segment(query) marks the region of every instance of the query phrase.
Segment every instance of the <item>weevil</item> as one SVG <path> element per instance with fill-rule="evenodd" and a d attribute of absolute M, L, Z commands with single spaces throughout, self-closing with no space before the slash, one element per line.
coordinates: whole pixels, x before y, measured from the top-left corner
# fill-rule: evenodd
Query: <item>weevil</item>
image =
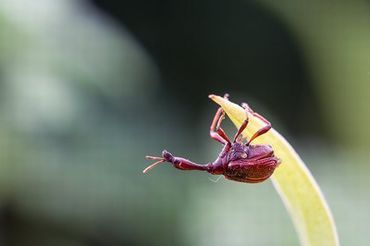
<path fill-rule="evenodd" d="M 217 110 L 210 127 L 210 137 L 224 145 L 216 160 L 206 164 L 199 164 L 181 157 L 176 157 L 166 150 L 163 150 L 161 157 L 151 156 L 146 156 L 147 159 L 156 161 L 142 171 L 145 173 L 160 163 L 166 162 L 170 163 L 176 168 L 182 170 L 195 170 L 206 171 L 214 175 L 224 175 L 226 179 L 248 183 L 257 183 L 262 182 L 269 178 L 273 173 L 276 167 L 280 164 L 280 160 L 274 154 L 273 148 L 267 144 L 252 144 L 252 141 L 267 132 L 271 129 L 271 123 L 262 116 L 252 110 L 246 103 L 242 103 L 242 107 L 246 110 L 246 118 L 237 131 L 232 142 L 221 127 L 221 124 L 225 117 L 225 112 L 221 107 Z M 251 138 L 244 143 L 242 133 L 246 128 L 249 122 L 249 114 L 260 119 L 265 125 L 254 133 Z M 228 99 L 227 93 L 223 98 Z"/>

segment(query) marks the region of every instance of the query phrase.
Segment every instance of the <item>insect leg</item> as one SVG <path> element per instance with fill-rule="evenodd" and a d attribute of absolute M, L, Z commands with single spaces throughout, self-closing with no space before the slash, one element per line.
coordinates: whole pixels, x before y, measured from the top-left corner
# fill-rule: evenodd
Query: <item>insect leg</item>
<path fill-rule="evenodd" d="M 253 116 L 258 118 L 266 124 L 267 125 L 263 127 L 258 130 L 250 139 L 247 144 L 248 146 L 251 142 L 251 141 L 260 136 L 264 134 L 270 130 L 271 128 L 272 127 L 270 122 L 262 116 L 259 114 L 253 111 L 246 103 L 242 103 L 242 107 L 248 112 L 246 113 L 251 113 Z"/>
<path fill-rule="evenodd" d="M 246 118 L 242 124 L 239 128 L 237 132 L 234 137 L 233 142 L 235 143 L 238 138 L 245 129 L 247 126 L 249 121 L 248 114 L 246 114 Z"/>
<path fill-rule="evenodd" d="M 225 114 L 222 108 L 219 108 L 216 113 L 213 119 L 212 123 L 210 127 L 210 137 L 223 144 L 231 144 L 230 140 L 226 134 L 220 126 L 222 121 L 224 118 Z"/>

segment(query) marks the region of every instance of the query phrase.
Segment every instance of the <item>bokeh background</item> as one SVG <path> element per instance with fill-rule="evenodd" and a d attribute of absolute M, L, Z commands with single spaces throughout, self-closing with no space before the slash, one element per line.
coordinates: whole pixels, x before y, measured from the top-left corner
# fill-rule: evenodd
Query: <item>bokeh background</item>
<path fill-rule="evenodd" d="M 298 245 L 298 239 L 288 215 L 270 181 L 255 186 L 227 181 L 199 172 L 181 172 L 163 164 L 145 176 L 141 171 L 150 163 L 143 158 L 147 154 L 158 155 L 164 147 L 176 154 L 203 163 L 214 159 L 221 147 L 208 136 L 209 124 L 217 107 L 206 96 L 211 93 L 221 94 L 230 93 L 232 101 L 245 101 L 270 120 L 275 128 L 287 137 L 305 161 L 320 185 L 332 209 L 342 245 L 369 245 L 368 234 L 370 219 L 369 167 L 370 126 L 370 2 L 362 0 L 310 1 L 236 0 L 232 1 L 186 0 L 175 1 L 53 0 L 0 0 L 0 245 L 64 245 L 68 246 L 131 245 Z M 225 130 L 232 135 L 235 130 L 231 123 L 225 123 Z"/>

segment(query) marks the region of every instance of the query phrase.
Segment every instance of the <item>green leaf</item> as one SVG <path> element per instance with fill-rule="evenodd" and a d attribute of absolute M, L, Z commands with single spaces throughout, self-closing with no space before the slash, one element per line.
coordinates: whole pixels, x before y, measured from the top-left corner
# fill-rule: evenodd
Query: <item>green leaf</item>
<path fill-rule="evenodd" d="M 300 239 L 301 245 L 320 246 L 326 246 L 339 245 L 339 242 L 335 225 L 332 215 L 323 195 L 318 185 L 304 163 L 288 142 L 276 130 L 272 129 L 270 131 L 254 140 L 254 144 L 270 144 L 273 148 L 276 156 L 281 159 L 281 164 L 275 171 L 271 178 L 274 186 L 286 207 L 293 221 L 295 227 Z M 223 108 L 226 113 L 235 125 L 239 127 L 246 118 L 246 114 L 244 109 L 238 105 L 227 100 L 222 97 L 214 95 L 208 96 Z M 262 121 L 248 113 L 249 121 L 247 129 L 243 132 L 244 136 L 250 136 L 265 124 Z"/>

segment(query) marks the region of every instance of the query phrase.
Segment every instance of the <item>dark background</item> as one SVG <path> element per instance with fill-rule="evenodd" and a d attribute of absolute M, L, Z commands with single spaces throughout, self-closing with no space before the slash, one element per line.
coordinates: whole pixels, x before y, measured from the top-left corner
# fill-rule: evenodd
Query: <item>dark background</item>
<path fill-rule="evenodd" d="M 256 100 L 261 101 L 271 106 L 270 110 L 274 112 L 290 130 L 296 134 L 309 131 L 309 134 L 320 133 L 320 112 L 312 110 L 310 119 L 307 117 L 309 128 L 302 126 L 300 118 L 306 114 L 309 107 L 318 108 L 317 102 L 300 48 L 293 35 L 275 13 L 255 3 L 246 1 L 177 1 L 95 1 L 94 4 L 111 15 L 121 25 L 125 26 L 143 46 L 158 67 L 161 77 L 160 83 L 163 89 L 159 91 L 159 96 L 166 97 L 168 101 L 174 100 L 181 105 L 190 119 L 198 118 L 203 109 L 200 105 L 204 105 L 204 96 L 211 92 L 222 94 L 226 91 L 244 92 Z"/>

